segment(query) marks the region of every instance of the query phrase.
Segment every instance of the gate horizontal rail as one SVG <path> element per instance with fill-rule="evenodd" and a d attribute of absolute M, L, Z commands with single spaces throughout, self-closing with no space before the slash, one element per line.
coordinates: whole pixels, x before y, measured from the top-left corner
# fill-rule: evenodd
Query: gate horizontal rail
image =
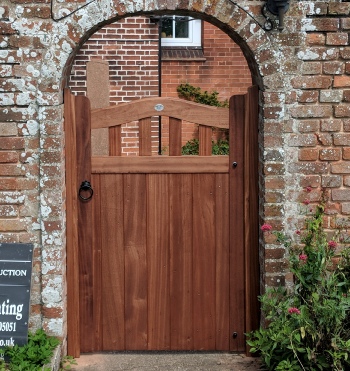
<path fill-rule="evenodd" d="M 229 156 L 164 156 L 116 157 L 101 156 L 92 158 L 92 173 L 173 173 L 228 173 L 229 167 Z"/>

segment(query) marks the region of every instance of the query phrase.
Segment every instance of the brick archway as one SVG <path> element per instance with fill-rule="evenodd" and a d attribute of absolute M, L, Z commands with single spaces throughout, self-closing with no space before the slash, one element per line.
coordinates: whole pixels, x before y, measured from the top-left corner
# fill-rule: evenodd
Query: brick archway
<path fill-rule="evenodd" d="M 15 108 L 12 113 L 19 121 L 28 120 L 28 127 L 23 128 L 23 135 L 35 135 L 35 141 L 28 141 L 28 150 L 38 150 L 32 158 L 29 154 L 28 162 L 35 162 L 40 152 L 41 161 L 37 163 L 38 171 L 36 182 L 40 201 L 38 215 L 27 215 L 29 230 L 38 246 L 37 266 L 42 266 L 42 271 L 37 268 L 37 295 L 31 300 L 34 309 L 32 322 L 36 325 L 40 324 L 52 334 L 66 337 L 65 264 L 65 185 L 64 180 L 63 107 L 62 93 L 75 53 L 97 28 L 126 16 L 156 13 L 190 14 L 210 22 L 223 30 L 240 45 L 248 61 L 252 73 L 253 83 L 259 86 L 262 93 L 267 85 L 270 90 L 264 105 L 269 108 L 267 118 L 273 120 L 280 116 L 280 110 L 276 109 L 276 103 L 279 99 L 278 92 L 281 86 L 282 76 L 278 68 L 284 60 L 278 49 L 258 23 L 251 15 L 254 11 L 246 10 L 228 1 L 218 3 L 214 5 L 207 1 L 190 5 L 191 2 L 175 3 L 171 6 L 151 3 L 140 6 L 137 2 L 126 5 L 101 1 L 95 1 L 71 13 L 65 8 L 65 4 L 53 7 L 53 17 L 56 21 L 49 21 L 34 19 L 29 21 L 26 17 L 17 17 L 12 24 L 12 29 L 23 37 L 24 49 L 29 37 L 34 38 L 41 51 L 42 61 L 38 64 L 29 58 L 35 58 L 34 53 L 19 67 L 17 71 L 27 77 L 26 88 L 29 92 L 35 90 L 35 99 L 30 93 L 17 97 L 17 104 L 28 104 L 28 109 Z M 28 199 L 32 202 L 27 207 L 35 208 L 32 194 L 27 192 Z M 20 57 L 13 52 L 10 56 L 16 64 Z M 282 141 L 280 133 L 271 135 L 272 139 Z M 37 87 L 30 86 L 35 83 Z"/>
<path fill-rule="evenodd" d="M 235 22 L 242 23 L 242 32 L 248 40 L 251 38 L 257 43 L 256 37 L 267 41 L 269 40 L 263 36 L 264 32 L 259 36 L 256 35 L 260 32 L 255 33 L 253 32 L 256 27 L 260 27 L 257 24 L 253 25 L 249 17 L 247 19 L 247 14 L 237 7 L 237 11 L 240 15 L 239 16 L 240 21 L 236 18 Z M 230 37 L 235 39 L 235 41 L 239 41 L 241 45 L 243 45 L 242 49 L 246 52 L 247 57 L 249 60 L 252 75 L 254 80 L 258 85 L 262 86 L 262 79 L 260 75 L 261 74 L 257 74 L 258 69 L 255 62 L 253 57 L 253 53 L 250 49 L 247 43 L 240 39 L 233 29 L 231 32 L 227 32 L 227 25 L 225 30 Z M 200 16 L 202 19 L 214 21 L 206 14 L 196 13 L 196 16 Z M 262 49 L 271 47 L 264 44 L 262 46 L 256 47 L 257 49 L 262 48 Z M 246 32 L 247 27 L 252 33 L 250 37 Z M 183 14 L 184 10 L 178 10 L 174 12 L 176 12 L 179 14 Z M 85 40 L 90 33 L 88 32 L 86 36 L 82 39 Z M 72 63 L 74 58 L 70 58 L 69 63 Z M 255 275 L 254 279 L 258 280 L 258 275 Z M 102 24 L 107 24 L 111 21 L 106 21 Z M 67 66 L 67 72 L 71 69 Z M 219 22 L 217 21 L 212 23 L 218 24 Z M 114 18 L 111 20 L 116 20 L 119 18 Z M 263 58 L 267 58 L 264 54 Z M 224 27 L 221 23 L 221 28 Z M 79 48 L 80 44 L 76 47 Z"/>
<path fill-rule="evenodd" d="M 255 59 L 257 55 L 265 62 L 266 55 L 260 50 L 270 50 L 271 46 L 269 40 L 265 35 L 265 32 L 261 30 L 259 25 L 252 21 L 252 19 L 241 9 L 235 6 L 234 10 L 229 9 L 234 13 L 228 22 L 230 26 L 226 25 L 225 28 L 225 32 L 232 38 L 239 42 L 242 47 L 243 52 L 245 52 L 251 71 L 253 80 L 258 86 L 263 87 L 263 81 L 262 76 L 258 73 L 259 69 Z M 237 26 L 241 25 L 241 32 L 244 38 L 238 35 L 234 29 L 228 27 Z M 70 70 L 70 65 L 73 61 L 74 54 L 69 58 L 66 67 L 66 75 Z M 203 19 L 213 21 L 207 14 L 196 13 L 197 17 L 198 15 Z M 102 23 L 106 24 L 117 19 L 118 18 L 110 18 Z M 90 29 L 81 40 L 86 40 L 91 31 Z M 220 24 L 223 28 L 224 26 L 220 21 L 216 20 L 214 24 Z M 251 46 L 256 49 L 256 56 L 254 56 L 254 51 L 250 48 Z M 178 10 L 174 12 L 177 12 L 182 14 L 184 10 Z M 259 279 L 256 275 L 254 279 Z M 232 21 L 232 17 L 236 20 Z M 79 48 L 80 44 L 76 47 Z M 229 32 L 227 32 L 228 28 Z"/>

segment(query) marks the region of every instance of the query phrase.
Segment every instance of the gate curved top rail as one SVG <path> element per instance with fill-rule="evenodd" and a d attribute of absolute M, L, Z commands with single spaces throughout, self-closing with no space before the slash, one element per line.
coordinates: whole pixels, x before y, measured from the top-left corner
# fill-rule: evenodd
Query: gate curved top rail
<path fill-rule="evenodd" d="M 229 125 L 229 109 L 227 108 L 209 106 L 177 98 L 161 97 L 155 97 L 153 98 L 146 98 L 103 108 L 95 109 L 91 110 L 91 125 L 92 129 L 111 127 L 153 116 L 166 116 L 180 119 L 200 125 L 228 129 Z"/>

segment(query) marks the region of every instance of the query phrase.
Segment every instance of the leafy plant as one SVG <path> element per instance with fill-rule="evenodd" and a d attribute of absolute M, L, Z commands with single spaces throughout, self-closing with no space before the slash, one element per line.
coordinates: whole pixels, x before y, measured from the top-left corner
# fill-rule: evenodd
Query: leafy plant
<path fill-rule="evenodd" d="M 229 105 L 228 100 L 222 101 L 218 101 L 218 92 L 216 91 L 209 93 L 206 91 L 203 92 L 200 87 L 196 87 L 187 83 L 183 83 L 185 84 L 180 84 L 177 88 L 177 90 L 179 97 L 184 99 L 198 103 L 219 107 L 228 107 Z M 224 129 L 223 131 L 226 139 L 220 139 L 216 142 L 212 142 L 212 155 L 228 155 L 229 153 L 228 130 Z M 199 155 L 199 143 L 198 139 L 192 139 L 185 144 L 182 148 L 182 155 Z"/>
<path fill-rule="evenodd" d="M 60 370 L 69 370 L 73 369 L 70 367 L 77 364 L 76 360 L 73 358 L 75 357 L 69 356 L 68 355 L 63 357 L 60 366 Z"/>
<path fill-rule="evenodd" d="M 197 139 L 190 139 L 182 148 L 182 155 L 198 155 L 199 153 L 199 140 Z"/>
<path fill-rule="evenodd" d="M 297 231 L 298 241 L 294 242 L 291 238 L 280 232 L 271 232 L 272 227 L 266 224 L 262 226 L 263 233 L 272 233 L 277 237 L 277 241 L 285 246 L 289 254 L 289 268 L 294 278 L 294 284 L 292 290 L 282 287 L 270 288 L 260 298 L 266 322 L 265 326 L 256 331 L 249 333 L 247 342 L 251 347 L 251 353 L 259 352 L 266 370 L 302 370 L 306 371 L 323 370 L 350 370 L 350 251 L 349 246 L 343 249 L 336 264 L 334 262 L 337 243 L 335 234 L 329 241 L 323 227 L 325 202 L 321 202 L 312 213 L 307 216 L 304 231 Z"/>
<path fill-rule="evenodd" d="M 177 90 L 179 97 L 184 99 L 198 103 L 204 104 L 212 106 L 223 107 L 228 107 L 229 105 L 227 100 L 223 101 L 218 101 L 218 92 L 216 91 L 209 93 L 206 91 L 203 92 L 200 87 L 196 87 L 187 83 L 183 83 L 185 84 L 180 84 L 177 88 Z"/>
<path fill-rule="evenodd" d="M 228 155 L 229 153 L 229 142 L 226 140 L 219 140 L 216 142 L 212 141 L 212 154 L 215 155 Z M 182 148 L 182 155 L 198 155 L 199 153 L 199 140 L 197 139 L 190 139 Z"/>
<path fill-rule="evenodd" d="M 213 141 L 212 148 L 212 154 L 215 155 L 228 155 L 229 153 L 229 143 L 227 140 L 223 140 L 219 139 L 215 144 Z"/>
<path fill-rule="evenodd" d="M 59 340 L 55 337 L 49 337 L 41 328 L 34 333 L 29 333 L 28 338 L 28 343 L 22 347 L 17 345 L 13 346 L 5 347 L 2 352 L 5 356 L 9 358 L 8 370 L 15 371 L 33 371 L 42 370 L 43 366 L 48 363 L 53 354 L 53 350 L 58 346 Z M 0 370 L 6 370 L 4 363 L 0 366 Z"/>

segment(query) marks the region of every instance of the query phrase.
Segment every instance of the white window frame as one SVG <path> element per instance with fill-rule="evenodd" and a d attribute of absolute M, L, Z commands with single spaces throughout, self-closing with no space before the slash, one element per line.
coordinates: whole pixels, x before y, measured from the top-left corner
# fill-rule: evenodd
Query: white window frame
<path fill-rule="evenodd" d="M 161 45 L 164 46 L 187 46 L 200 47 L 201 45 L 201 20 L 199 19 L 195 19 L 190 17 L 190 20 L 188 21 L 189 29 L 189 37 L 187 38 L 174 38 L 176 37 L 168 38 L 161 38 Z"/>

